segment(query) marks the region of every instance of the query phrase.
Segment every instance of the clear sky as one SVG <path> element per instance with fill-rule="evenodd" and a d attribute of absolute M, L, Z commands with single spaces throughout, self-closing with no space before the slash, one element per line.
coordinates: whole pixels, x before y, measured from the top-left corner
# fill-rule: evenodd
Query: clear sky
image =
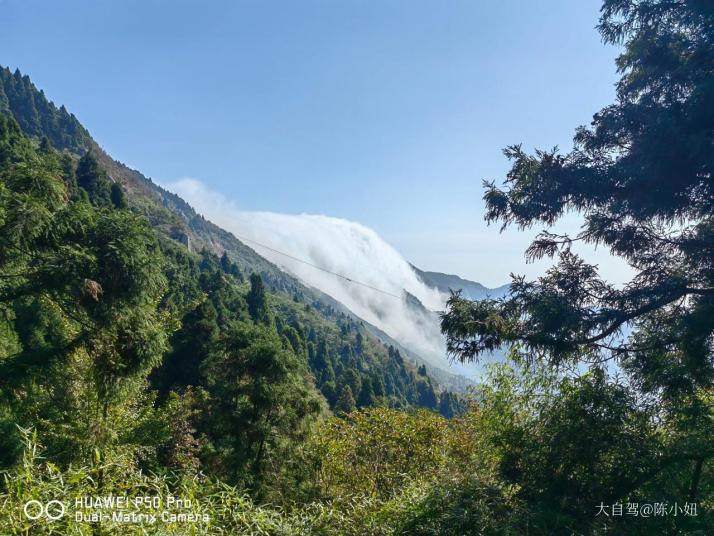
<path fill-rule="evenodd" d="M 374 229 L 420 268 L 456 273 L 494 286 L 506 282 L 509 271 L 532 273 L 537 267 L 525 267 L 521 254 L 530 236 L 511 231 L 503 235 L 484 224 L 481 179 L 502 178 L 509 166 L 500 149 L 521 141 L 525 147 L 569 147 L 574 128 L 589 121 L 593 113 L 614 100 L 616 48 L 604 45 L 595 29 L 600 3 L 595 0 L 501 0 L 497 1 L 419 0 L 89 1 L 0 0 L 0 64 L 23 71 L 58 104 L 65 104 L 113 156 L 162 183 L 193 176 L 233 200 L 244 210 L 323 214 L 357 221 Z"/>

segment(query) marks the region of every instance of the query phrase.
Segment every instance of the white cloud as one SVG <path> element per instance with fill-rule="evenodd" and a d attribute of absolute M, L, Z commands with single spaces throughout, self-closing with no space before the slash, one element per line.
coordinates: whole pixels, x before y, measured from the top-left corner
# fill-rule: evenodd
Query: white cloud
<path fill-rule="evenodd" d="M 163 186 L 181 196 L 208 219 L 241 238 L 253 240 L 292 256 L 396 296 L 402 296 L 405 291 L 417 297 L 428 310 L 442 310 L 446 297 L 436 289 L 426 286 L 416 275 L 402 255 L 371 229 L 358 223 L 323 215 L 305 214 L 293 215 L 268 212 L 242 211 L 235 202 L 208 188 L 198 180 L 186 178 Z M 404 300 L 343 279 L 246 241 L 252 247 L 261 255 L 297 277 L 310 286 L 317 288 L 341 302 L 363 319 L 381 329 L 406 347 L 444 368 L 449 367 L 446 357 L 444 338 L 440 332 L 437 315 L 419 312 L 408 306 Z M 457 367 L 462 373 L 467 369 Z"/>

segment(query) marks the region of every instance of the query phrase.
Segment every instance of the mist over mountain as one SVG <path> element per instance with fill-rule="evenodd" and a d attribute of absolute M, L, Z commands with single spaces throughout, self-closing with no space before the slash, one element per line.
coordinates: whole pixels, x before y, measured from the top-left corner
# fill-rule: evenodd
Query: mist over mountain
<path fill-rule="evenodd" d="M 490 290 L 478 283 L 443 274 L 422 271 L 412 266 L 404 257 L 373 230 L 359 223 L 323 215 L 309 214 L 289 214 L 244 211 L 234 202 L 195 179 L 184 179 L 163 185 L 188 201 L 199 213 L 253 246 L 259 254 L 295 276 L 308 285 L 325 293 L 337 300 L 358 316 L 386 333 L 408 349 L 420 355 L 434 366 L 471 376 L 478 373 L 480 366 L 448 363 L 445 340 L 441 332 L 439 312 L 443 310 L 451 289 L 463 289 L 466 296 L 480 299 L 504 294 L 508 286 Z"/>
<path fill-rule="evenodd" d="M 323 292 L 316 286 L 310 288 L 288 270 L 271 262 L 266 254 L 262 256 L 232 233 L 204 217 L 182 198 L 162 188 L 141 173 L 115 160 L 102 149 L 73 115 L 62 107 L 58 108 L 37 89 L 27 75 L 0 67 L 0 113 L 17 121 L 16 132 L 23 131 L 30 135 L 31 142 L 42 154 L 51 155 L 60 150 L 70 186 L 81 182 L 91 189 L 83 194 L 92 203 L 110 203 L 116 209 L 127 210 L 146 219 L 164 251 L 221 281 L 239 295 L 246 291 L 245 280 L 249 274 L 251 290 L 260 281 L 269 294 L 265 296 L 276 319 L 270 325 L 277 335 L 288 333 L 295 341 L 288 343 L 310 369 L 309 388 L 319 391 L 331 408 L 374 405 L 380 395 L 388 405 L 429 407 L 449 416 L 459 410 L 459 399 L 453 393 L 464 391 L 472 382 L 449 369 L 442 360 L 429 357 L 429 337 L 419 338 L 412 325 L 419 325 L 420 308 L 408 313 L 417 321 L 404 323 L 396 338 L 358 314 L 345 303 Z M 167 259 L 168 276 L 175 284 L 184 285 L 190 280 L 203 287 L 203 294 L 190 301 L 192 308 L 206 299 L 215 300 L 225 322 L 246 312 L 238 301 L 224 308 L 219 286 L 213 286 L 204 276 L 178 280 L 178 269 Z M 411 280 L 405 286 L 431 306 L 442 302 L 438 291 L 425 287 L 406 263 L 400 262 L 401 277 L 408 276 Z M 232 205 L 206 194 L 209 209 L 203 211 L 217 222 L 234 221 L 235 215 Z M 263 229 L 295 227 L 297 222 L 284 215 L 251 214 L 246 217 Z M 374 292 L 382 298 L 401 302 L 406 294 L 388 292 L 381 288 Z M 362 311 L 376 311 L 376 318 L 382 318 L 386 311 L 371 299 Z M 165 365 L 172 371 L 191 376 L 191 368 L 175 363 Z M 323 240 L 323 245 L 350 241 L 338 232 Z M 318 219 L 303 232 L 320 236 L 317 230 L 325 226 Z M 438 324 L 427 319 L 421 321 L 428 329 L 438 335 Z M 187 341 L 210 345 L 210 341 L 190 336 Z M 401 343 L 411 335 L 416 342 L 407 348 Z M 349 234 L 354 225 L 347 221 L 341 234 Z M 90 182 L 79 172 L 90 168 Z M 179 292 L 194 292 L 195 288 L 189 284 Z M 386 259 L 391 263 L 394 256 L 387 251 Z M 190 310 L 182 324 L 189 325 Z M 115 201 L 114 190 L 122 194 Z M 385 266 L 377 268 L 393 273 Z M 111 199 L 100 195 L 104 190 Z M 389 326 L 397 325 L 392 317 Z M 222 207 L 227 210 L 210 211 Z"/>
<path fill-rule="evenodd" d="M 86 130 L 70 112 L 49 102 L 26 75 L 1 69 L 0 111 L 13 115 L 25 131 L 37 139 L 46 135 L 55 147 L 79 154 L 89 150 L 95 154 L 111 180 L 122 185 L 134 207 L 146 216 L 156 229 L 194 251 L 208 250 L 217 255 L 228 253 L 244 273 L 258 272 L 272 291 L 294 295 L 305 294 L 300 281 L 315 290 L 317 302 L 363 321 L 366 328 L 387 344 L 397 345 L 418 364 L 426 362 L 443 383 L 459 390 L 464 381 L 453 375 L 477 376 L 481 366 L 450 363 L 446 353 L 445 339 L 441 333 L 439 312 L 443 309 L 451 289 L 463 289 L 467 298 L 480 299 L 503 289 L 487 289 L 478 283 L 450 275 L 422 271 L 412 265 L 373 230 L 359 223 L 318 214 L 288 214 L 243 211 L 237 204 L 194 179 L 183 179 L 160 187 L 138 172 L 113 159 L 100 148 Z"/>
<path fill-rule="evenodd" d="M 460 2 L 440 7 L 403 2 L 259 3 L 178 4 L 95 2 L 79 5 L 0 1 L 4 21 L 0 59 L 25 64 L 79 112 L 100 138 L 172 182 L 160 185 L 111 157 L 69 109 L 54 103 L 20 69 L 0 71 L 0 536 L 104 536 L 192 534 L 311 536 L 714 535 L 714 2 L 665 0 L 538 3 Z M 607 54 L 593 53 L 596 40 L 607 46 Z M 495 225 L 487 232 L 474 220 Z"/>
<path fill-rule="evenodd" d="M 211 190 L 195 179 L 184 179 L 167 185 L 168 192 L 138 172 L 113 159 L 100 148 L 79 121 L 62 106 L 58 108 L 37 89 L 28 76 L 2 68 L 0 74 L 0 111 L 12 115 L 24 131 L 38 140 L 45 135 L 54 147 L 79 154 L 92 150 L 113 182 L 118 182 L 126 191 L 131 205 L 145 215 L 156 229 L 194 251 L 208 250 L 217 255 L 227 252 L 244 273 L 258 272 L 271 290 L 291 295 L 304 294 L 301 282 L 316 290 L 315 299 L 324 306 L 333 307 L 364 322 L 367 329 L 387 344 L 398 344 L 417 363 L 427 362 L 445 384 L 458 388 L 463 382 L 452 374 L 476 375 L 480 367 L 449 363 L 439 317 L 451 289 L 462 288 L 467 296 L 477 300 L 487 295 L 482 285 L 453 276 L 422 271 L 410 264 L 403 256 L 371 229 L 358 223 L 318 214 L 285 214 L 243 211 L 236 203 Z M 262 247 L 250 240 L 255 240 L 274 249 Z M 330 306 L 325 294 L 335 301 Z"/>

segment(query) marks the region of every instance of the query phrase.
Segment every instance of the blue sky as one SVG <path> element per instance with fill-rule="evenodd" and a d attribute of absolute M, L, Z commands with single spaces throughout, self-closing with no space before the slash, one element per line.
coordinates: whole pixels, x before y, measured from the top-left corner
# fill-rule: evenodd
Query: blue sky
<path fill-rule="evenodd" d="M 23 70 L 58 104 L 64 103 L 113 156 L 163 183 L 191 176 L 233 200 L 244 210 L 321 214 L 354 220 L 372 228 L 421 268 L 458 273 L 494 286 L 506 282 L 509 271 L 535 273 L 543 267 L 526 267 L 521 254 L 532 233 L 509 232 L 503 235 L 483 222 L 482 179 L 503 177 L 509 166 L 500 149 L 518 141 L 529 147 L 569 147 L 574 128 L 589 121 L 593 113 L 614 100 L 616 48 L 603 45 L 595 28 L 600 3 L 594 0 L 504 1 L 335 0 L 177 1 L 66 1 L 0 0 L 0 64 Z M 606 274 L 618 279 L 618 268 L 604 260 Z"/>

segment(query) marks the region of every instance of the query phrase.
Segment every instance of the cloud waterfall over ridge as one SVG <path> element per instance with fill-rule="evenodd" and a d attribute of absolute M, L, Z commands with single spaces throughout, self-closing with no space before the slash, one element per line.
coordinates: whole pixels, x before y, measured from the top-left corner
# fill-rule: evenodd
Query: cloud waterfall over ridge
<path fill-rule="evenodd" d="M 251 239 L 292 256 L 397 296 L 403 296 L 405 291 L 414 296 L 429 310 L 443 310 L 446 296 L 421 281 L 404 258 L 372 229 L 358 223 L 328 216 L 307 214 L 294 215 L 266 212 L 250 212 L 241 210 L 236 203 L 219 193 L 210 190 L 200 181 L 193 179 L 184 179 L 162 185 L 182 197 L 197 211 L 216 224 L 233 233 L 239 238 Z M 309 286 L 316 288 L 338 300 L 363 319 L 382 330 L 405 346 L 442 368 L 448 368 L 444 339 L 440 331 L 437 315 L 410 304 L 403 298 L 397 298 L 345 280 L 252 243 L 248 242 L 259 254 L 297 277 Z"/>

